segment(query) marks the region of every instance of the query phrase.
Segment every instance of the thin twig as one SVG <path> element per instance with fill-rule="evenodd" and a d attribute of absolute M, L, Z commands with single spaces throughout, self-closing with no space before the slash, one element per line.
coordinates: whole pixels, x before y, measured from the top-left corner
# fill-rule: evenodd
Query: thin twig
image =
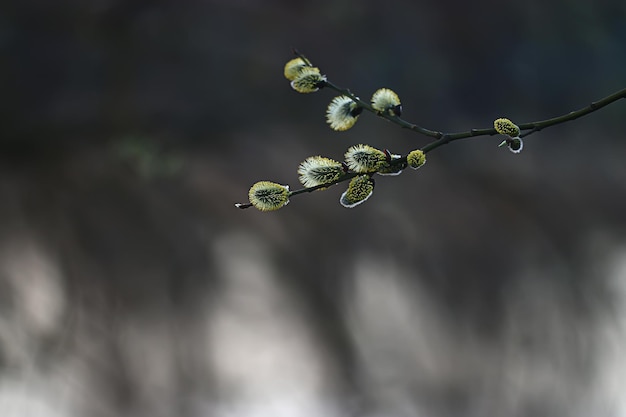
<path fill-rule="evenodd" d="M 544 120 L 525 123 L 517 125 L 521 131 L 528 131 L 520 135 L 520 137 L 525 137 L 546 128 L 574 120 L 598 110 L 618 100 L 626 97 L 626 88 L 625 88 L 594 102 L 587 106 L 578 110 L 570 112 L 566 114 L 552 118 Z M 494 128 L 489 129 L 473 129 L 469 131 L 456 133 L 444 134 L 442 139 L 432 142 L 421 149 L 426 153 L 442 145 L 456 140 L 478 136 L 493 135 L 498 134 Z"/>
<path fill-rule="evenodd" d="M 324 189 L 342 182 L 349 180 L 353 178 L 358 175 L 356 173 L 348 172 L 338 179 L 330 183 L 322 184 L 312 187 L 298 189 L 290 192 L 289 195 L 292 196 L 304 193 L 312 192 L 320 189 Z"/>

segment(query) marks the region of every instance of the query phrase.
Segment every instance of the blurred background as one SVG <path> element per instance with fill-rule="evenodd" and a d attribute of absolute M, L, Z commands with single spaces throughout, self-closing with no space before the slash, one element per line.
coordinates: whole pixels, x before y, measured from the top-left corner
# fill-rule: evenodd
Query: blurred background
<path fill-rule="evenodd" d="M 375 1 L 145 0 L 25 0 L 4 5 L 0 18 L 1 77 L 0 198 L 0 414 L 4 417 L 278 417 L 401 417 L 626 416 L 626 360 L 626 226 L 625 103 L 619 102 L 581 119 L 529 136 L 519 156 L 497 147 L 500 137 L 482 137 L 459 141 L 431 152 L 423 169 L 378 179 L 375 194 L 364 204 L 348 211 L 337 203 L 344 186 L 294 198 L 288 206 L 273 214 L 235 208 L 255 181 L 271 180 L 298 188 L 297 165 L 311 154 L 340 159 L 348 146 L 363 143 L 404 154 L 429 140 L 365 113 L 349 132 L 331 132 L 323 117 L 333 92 L 299 95 L 281 75 L 296 46 L 335 83 L 366 99 L 379 87 L 393 88 L 403 100 L 404 118 L 428 128 L 450 132 L 489 127 L 497 116 L 523 123 L 567 113 L 626 86 L 626 3 L 621 0 L 589 1 Z"/>

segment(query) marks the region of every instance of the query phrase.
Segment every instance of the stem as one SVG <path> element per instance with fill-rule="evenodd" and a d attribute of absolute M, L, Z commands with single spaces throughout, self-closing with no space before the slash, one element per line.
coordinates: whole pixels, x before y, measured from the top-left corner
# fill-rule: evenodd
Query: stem
<path fill-rule="evenodd" d="M 375 114 L 378 116 L 388 120 L 402 127 L 430 137 L 439 138 L 443 136 L 442 132 L 430 130 L 409 122 L 397 116 L 392 116 L 388 114 L 379 112 L 374 109 L 371 104 L 362 100 L 351 92 L 349 89 L 345 89 L 338 86 L 329 81 L 325 81 L 325 87 L 332 89 L 341 94 L 349 97 L 354 101 L 359 104 L 359 106 L 370 112 Z"/>
<path fill-rule="evenodd" d="M 519 126 L 521 130 L 531 130 L 531 131 L 519 136 L 523 137 L 539 131 L 545 128 L 577 119 L 581 117 L 596 111 L 622 98 L 626 98 L 626 88 L 625 88 L 599 100 L 594 102 L 587 106 L 578 110 L 568 113 L 564 115 L 540 121 L 532 122 L 520 125 Z"/>
<path fill-rule="evenodd" d="M 317 186 L 307 188 L 303 188 L 292 191 L 289 194 L 290 197 L 296 195 L 315 191 L 320 189 L 324 189 L 336 184 L 352 179 L 359 174 L 351 172 L 347 173 L 340 178 L 330 183 L 317 185 Z"/>

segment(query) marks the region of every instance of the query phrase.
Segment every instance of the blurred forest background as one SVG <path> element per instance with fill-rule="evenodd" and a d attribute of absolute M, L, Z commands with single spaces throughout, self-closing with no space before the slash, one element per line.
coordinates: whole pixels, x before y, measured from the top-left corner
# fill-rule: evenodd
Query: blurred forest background
<path fill-rule="evenodd" d="M 344 186 L 296 198 L 276 214 L 234 209 L 234 202 L 246 202 L 249 185 L 264 179 L 297 186 L 297 165 L 307 157 L 320 154 L 340 160 L 347 147 L 361 142 L 404 154 L 429 140 L 365 113 L 350 132 L 331 132 L 323 116 L 332 92 L 299 95 L 281 75 L 294 46 L 304 53 L 334 82 L 366 98 L 379 87 L 392 88 L 402 97 L 405 119 L 444 132 L 488 127 L 502 115 L 520 123 L 557 116 L 584 106 L 626 86 L 626 2 L 620 0 L 490 1 L 381 1 L 139 0 L 25 0 L 4 5 L 0 14 L 1 81 L 0 190 L 0 412 L 3 417 L 278 417 L 399 417 L 626 416 L 626 224 L 625 103 L 618 102 L 587 117 L 529 136 L 519 156 L 497 147 L 500 137 L 480 137 L 456 142 L 432 152 L 424 169 L 378 179 L 375 194 L 364 204 L 349 211 L 337 203 Z"/>

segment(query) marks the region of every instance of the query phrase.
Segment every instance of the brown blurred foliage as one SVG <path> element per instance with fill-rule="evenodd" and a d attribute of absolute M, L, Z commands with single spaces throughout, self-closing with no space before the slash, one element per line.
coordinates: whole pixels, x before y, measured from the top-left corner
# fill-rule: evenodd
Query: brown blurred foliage
<path fill-rule="evenodd" d="M 167 1 L 66 0 L 55 2 L 29 0 L 6 5 L 0 18 L 2 104 L 0 146 L 0 380 L 0 415 L 182 416 L 309 415 L 555 416 L 594 415 L 611 409 L 608 371 L 605 339 L 620 332 L 621 297 L 614 287 L 625 239 L 624 103 L 617 103 L 587 117 L 529 137 L 520 156 L 496 147 L 498 138 L 471 138 L 436 150 L 422 170 L 379 180 L 373 197 L 355 210 L 339 207 L 340 187 L 296 198 L 277 214 L 235 210 L 233 203 L 245 200 L 250 184 L 265 179 L 297 186 L 296 165 L 311 154 L 340 158 L 347 147 L 361 142 L 403 153 L 427 143 L 426 139 L 365 113 L 348 133 L 332 132 L 324 123 L 324 109 L 333 96 L 324 90 L 309 96 L 295 94 L 281 73 L 295 46 L 335 82 L 366 98 L 378 87 L 392 87 L 402 98 L 405 119 L 445 132 L 488 127 L 496 117 L 506 116 L 519 123 L 560 115 L 624 87 L 626 4 L 622 1 L 431 2 L 201 0 Z M 271 408 L 300 384 L 311 392 L 318 387 L 329 409 L 305 403 L 294 409 Z M 283 385 L 273 383 L 290 374 Z"/>

